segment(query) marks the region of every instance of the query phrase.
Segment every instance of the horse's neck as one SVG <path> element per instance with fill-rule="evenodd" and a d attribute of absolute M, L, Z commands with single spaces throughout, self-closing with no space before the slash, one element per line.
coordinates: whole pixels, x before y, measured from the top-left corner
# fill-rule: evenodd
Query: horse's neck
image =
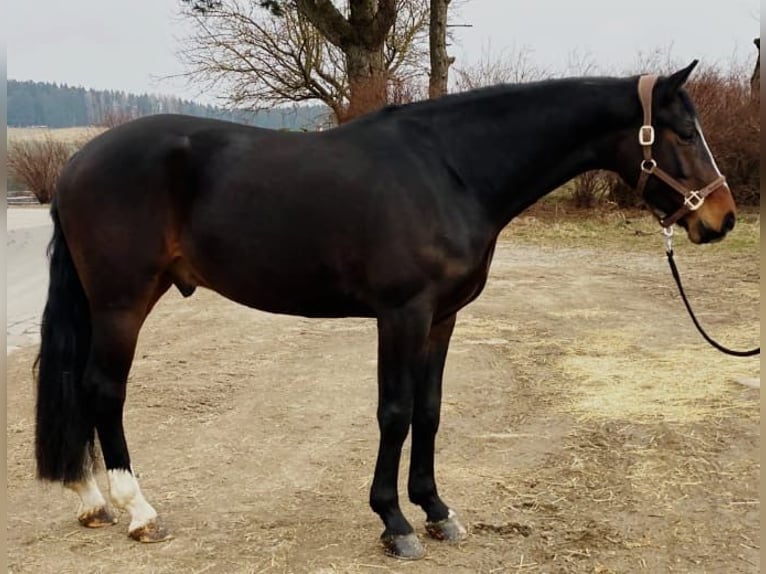
<path fill-rule="evenodd" d="M 445 103 L 438 113 L 439 133 L 450 167 L 485 206 L 498 230 L 524 209 L 578 174 L 593 169 L 614 169 L 614 142 L 617 135 L 637 117 L 640 110 L 634 86 L 627 81 L 607 80 L 568 80 L 480 93 L 474 98 Z"/>

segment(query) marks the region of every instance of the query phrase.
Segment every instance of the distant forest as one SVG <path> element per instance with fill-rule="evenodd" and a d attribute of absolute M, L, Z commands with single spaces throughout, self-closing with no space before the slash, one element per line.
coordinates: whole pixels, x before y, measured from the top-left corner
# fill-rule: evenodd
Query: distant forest
<path fill-rule="evenodd" d="M 108 118 L 121 117 L 131 118 L 161 113 L 179 113 L 202 117 L 222 119 L 257 126 L 279 129 L 312 129 L 323 122 L 327 111 L 321 106 L 300 106 L 259 111 L 239 110 L 229 110 L 172 97 L 143 94 L 139 95 L 116 91 L 96 90 L 42 82 L 9 80 L 7 84 L 7 125 L 13 127 L 45 126 L 51 128 L 102 125 Z"/>

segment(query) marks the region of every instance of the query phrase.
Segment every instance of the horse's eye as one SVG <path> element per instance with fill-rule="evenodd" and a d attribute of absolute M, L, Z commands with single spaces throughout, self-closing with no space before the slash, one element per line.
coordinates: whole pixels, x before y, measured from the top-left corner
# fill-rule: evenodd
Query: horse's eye
<path fill-rule="evenodd" d="M 696 136 L 695 132 L 687 132 L 685 133 L 681 133 L 677 134 L 679 139 L 680 143 L 689 145 L 695 142 Z"/>

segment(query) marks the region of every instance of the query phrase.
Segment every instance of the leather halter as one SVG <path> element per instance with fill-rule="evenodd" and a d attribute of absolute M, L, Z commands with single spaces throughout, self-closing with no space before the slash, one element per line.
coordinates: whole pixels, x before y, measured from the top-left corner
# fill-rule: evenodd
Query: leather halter
<path fill-rule="evenodd" d="M 664 228 L 669 228 L 680 219 L 689 213 L 700 208 L 704 202 L 706 197 L 725 184 L 725 178 L 722 174 L 712 182 L 700 190 L 690 190 L 666 172 L 657 166 L 657 162 L 652 158 L 652 146 L 655 140 L 655 132 L 652 122 L 652 90 L 658 78 L 656 75 L 644 75 L 639 78 L 638 87 L 638 94 L 643 110 L 643 124 L 639 130 L 638 139 L 643 151 L 643 159 L 640 165 L 640 174 L 636 188 L 639 194 L 643 196 L 646 183 L 650 176 L 654 175 L 683 196 L 685 202 L 676 212 L 663 218 L 657 216 L 660 223 Z"/>

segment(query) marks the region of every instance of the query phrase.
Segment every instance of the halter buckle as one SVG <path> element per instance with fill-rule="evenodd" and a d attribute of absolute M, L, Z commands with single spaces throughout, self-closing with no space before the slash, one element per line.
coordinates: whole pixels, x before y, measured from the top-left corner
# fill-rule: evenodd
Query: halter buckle
<path fill-rule="evenodd" d="M 701 207 L 705 200 L 705 198 L 700 195 L 698 191 L 692 189 L 684 199 L 684 205 L 692 211 L 696 211 Z"/>
<path fill-rule="evenodd" d="M 656 168 L 657 164 L 655 160 L 650 158 L 651 159 L 646 159 L 641 161 L 640 167 L 642 171 L 648 174 L 652 174 Z"/>
<path fill-rule="evenodd" d="M 638 138 L 640 145 L 645 146 L 650 146 L 654 143 L 655 139 L 655 132 L 653 126 L 649 125 L 643 125 L 639 130 Z"/>

